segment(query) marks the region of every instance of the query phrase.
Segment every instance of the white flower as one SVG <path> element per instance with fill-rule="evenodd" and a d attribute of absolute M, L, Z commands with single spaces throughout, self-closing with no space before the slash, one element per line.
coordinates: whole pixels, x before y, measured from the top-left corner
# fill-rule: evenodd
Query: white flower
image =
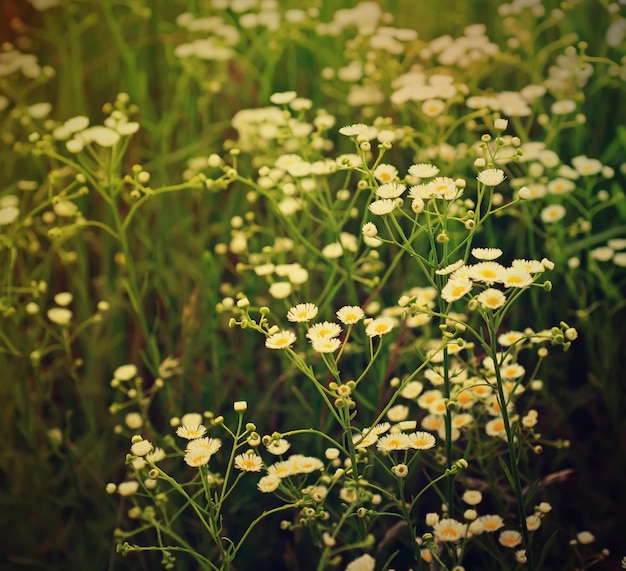
<path fill-rule="evenodd" d="M 295 100 L 298 94 L 294 91 L 287 91 L 285 92 L 278 92 L 271 95 L 269 99 L 272 104 L 279 105 L 288 104 Z"/>
<path fill-rule="evenodd" d="M 369 554 L 364 554 L 351 562 L 346 566 L 346 571 L 373 571 L 375 567 L 375 560 Z"/>
<path fill-rule="evenodd" d="M 376 195 L 381 198 L 386 199 L 391 199 L 399 197 L 406 189 L 405 185 L 389 182 L 380 185 L 376 190 Z"/>
<path fill-rule="evenodd" d="M 291 294 L 292 290 L 292 286 L 290 282 L 276 282 L 270 285 L 269 290 L 270 295 L 276 299 L 283 299 L 287 297 Z"/>
<path fill-rule="evenodd" d="M 357 123 L 359 124 L 354 124 L 342 127 L 339 129 L 339 133 L 346 136 L 357 136 L 368 130 L 369 128 L 368 126 L 362 123 Z"/>
<path fill-rule="evenodd" d="M 362 232 L 365 237 L 373 238 L 374 237 L 378 234 L 378 230 L 376 226 L 373 222 L 368 222 L 364 224 L 362 228 Z"/>
<path fill-rule="evenodd" d="M 0 226 L 8 225 L 13 223 L 19 215 L 19 209 L 14 206 L 6 206 L 0 209 Z"/>
<path fill-rule="evenodd" d="M 436 176 L 439 172 L 439 168 L 434 165 L 426 163 L 419 163 L 411 166 L 408 170 L 409 174 L 418 178 L 430 178 Z"/>
<path fill-rule="evenodd" d="M 479 182 L 486 186 L 495 186 L 501 183 L 505 179 L 504 171 L 500 169 L 495 169 L 486 169 L 482 171 L 478 174 L 477 178 Z"/>
<path fill-rule="evenodd" d="M 341 308 L 336 312 L 337 319 L 346 325 L 350 325 L 356 323 L 364 317 L 364 311 L 358 306 L 345 306 Z"/>
<path fill-rule="evenodd" d="M 50 321 L 59 325 L 64 326 L 68 325 L 72 318 L 73 314 L 71 310 L 64 308 L 59 307 L 55 307 L 48 310 L 47 315 Z"/>
<path fill-rule="evenodd" d="M 296 337 L 294 333 L 290 331 L 281 331 L 271 335 L 266 339 L 265 344 L 266 347 L 272 349 L 285 349 L 291 346 L 296 341 Z"/>
<path fill-rule="evenodd" d="M 489 261 L 494 260 L 501 256 L 504 252 L 498 248 L 474 248 L 470 251 L 474 257 L 480 260 L 485 260 Z"/>
<path fill-rule="evenodd" d="M 367 326 L 365 331 L 366 335 L 370 337 L 381 336 L 385 334 L 390 332 L 393 328 L 394 324 L 394 320 L 389 317 L 381 317 L 371 321 Z"/>
<path fill-rule="evenodd" d="M 316 317 L 318 312 L 318 308 L 315 304 L 311 303 L 301 303 L 291 308 L 290 308 L 287 314 L 287 319 L 292 322 L 306 322 Z"/>
<path fill-rule="evenodd" d="M 376 215 L 385 215 L 391 213 L 398 205 L 397 200 L 387 199 L 382 199 L 372 202 L 368 207 L 371 212 Z"/>
<path fill-rule="evenodd" d="M 541 212 L 540 215 L 541 220 L 545 223 L 552 223 L 556 222 L 560 220 L 565 216 L 566 212 L 565 207 L 559 204 L 554 204 L 544 208 Z"/>

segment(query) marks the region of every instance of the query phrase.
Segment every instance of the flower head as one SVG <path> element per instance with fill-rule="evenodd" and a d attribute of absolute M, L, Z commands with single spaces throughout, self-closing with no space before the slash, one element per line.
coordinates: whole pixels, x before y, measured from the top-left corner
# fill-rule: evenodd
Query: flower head
<path fill-rule="evenodd" d="M 372 337 L 380 336 L 384 335 L 388 333 L 393 329 L 394 325 L 394 320 L 389 317 L 381 317 L 372 320 L 367 326 L 365 332 L 367 336 Z"/>
<path fill-rule="evenodd" d="M 272 349 L 285 349 L 289 347 L 296 341 L 296 337 L 294 333 L 290 331 L 281 331 L 279 332 L 268 336 L 265 342 L 265 347 Z"/>
<path fill-rule="evenodd" d="M 235 457 L 234 464 L 237 469 L 248 472 L 257 472 L 261 470 L 263 463 L 261 457 L 251 451 L 246 453 L 240 454 Z"/>
<path fill-rule="evenodd" d="M 348 325 L 354 324 L 361 320 L 365 315 L 364 311 L 358 306 L 344 306 L 337 311 L 336 314 L 337 317 L 343 324 Z"/>
<path fill-rule="evenodd" d="M 287 314 L 287 319 L 292 322 L 305 322 L 309 321 L 315 317 L 318 312 L 318 308 L 315 304 L 311 303 L 300 303 L 290 309 Z"/>
<path fill-rule="evenodd" d="M 505 179 L 504 171 L 500 169 L 495 169 L 486 169 L 480 172 L 477 177 L 478 181 L 484 185 L 493 187 L 501 183 Z"/>

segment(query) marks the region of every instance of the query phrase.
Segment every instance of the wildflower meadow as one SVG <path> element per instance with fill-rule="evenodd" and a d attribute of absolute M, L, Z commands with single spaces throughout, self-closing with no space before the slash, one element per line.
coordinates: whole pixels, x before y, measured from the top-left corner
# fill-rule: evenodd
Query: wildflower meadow
<path fill-rule="evenodd" d="M 550 571 L 626 569 L 626 197 L 626 1 L 620 0 L 6 0 L 0 3 L 0 498 L 0 568 L 4 570 Z"/>

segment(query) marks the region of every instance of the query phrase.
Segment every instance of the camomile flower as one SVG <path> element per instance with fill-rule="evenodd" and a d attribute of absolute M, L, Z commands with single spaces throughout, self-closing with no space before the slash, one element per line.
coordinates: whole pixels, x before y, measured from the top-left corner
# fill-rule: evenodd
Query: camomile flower
<path fill-rule="evenodd" d="M 406 186 L 396 183 L 391 182 L 382 184 L 377 188 L 375 193 L 379 197 L 383 199 L 393 199 L 399 197 L 406 190 Z"/>
<path fill-rule="evenodd" d="M 367 336 L 372 337 L 381 336 L 386 334 L 390 332 L 393 328 L 395 323 L 393 319 L 389 317 L 380 317 L 372 320 L 367 326 L 365 332 Z"/>
<path fill-rule="evenodd" d="M 520 533 L 516 531 L 512 530 L 506 530 L 500 533 L 498 540 L 500 544 L 506 547 L 513 548 L 521 544 L 522 542 L 522 537 Z"/>
<path fill-rule="evenodd" d="M 483 525 L 483 530 L 486 532 L 493 532 L 504 527 L 504 522 L 501 516 L 494 514 L 493 515 L 489 514 L 490 515 L 484 515 L 479 518 L 479 520 Z"/>
<path fill-rule="evenodd" d="M 195 424 L 185 425 L 183 424 L 177 428 L 176 433 L 179 437 L 191 440 L 194 439 L 199 438 L 204 436 L 206 432 L 206 427 L 201 424 Z"/>
<path fill-rule="evenodd" d="M 482 493 L 477 490 L 466 490 L 462 496 L 462 500 L 469 505 L 475 506 L 479 504 L 482 500 Z"/>
<path fill-rule="evenodd" d="M 266 493 L 270 493 L 276 490 L 279 486 L 281 481 L 280 477 L 275 475 L 269 474 L 260 479 L 257 485 L 257 487 L 261 492 Z"/>
<path fill-rule="evenodd" d="M 538 260 L 514 259 L 510 265 L 514 268 L 520 268 L 524 269 L 531 274 L 545 272 L 545 268 L 542 263 Z"/>
<path fill-rule="evenodd" d="M 268 452 L 274 455 L 282 455 L 290 448 L 290 444 L 287 440 L 283 438 L 278 438 L 280 439 L 275 439 L 270 442 L 266 447 Z"/>
<path fill-rule="evenodd" d="M 430 178 L 436 176 L 439 172 L 439 168 L 434 165 L 426 163 L 419 163 L 411 166 L 408 170 L 409 174 L 418 178 Z"/>
<path fill-rule="evenodd" d="M 407 434 L 400 432 L 381 436 L 376 443 L 377 449 L 385 452 L 410 449 L 411 445 L 411 442 Z"/>
<path fill-rule="evenodd" d="M 369 204 L 368 208 L 373 214 L 381 216 L 386 215 L 392 212 L 400 204 L 394 199 L 379 199 Z"/>
<path fill-rule="evenodd" d="M 267 338 L 265 342 L 265 346 L 270 349 L 285 349 L 291 346 L 296 341 L 296 337 L 294 333 L 290 331 L 280 331 L 276 333 L 271 335 Z"/>
<path fill-rule="evenodd" d="M 319 353 L 332 353 L 339 349 L 341 345 L 341 341 L 337 338 L 322 338 L 320 339 L 316 338 L 311 340 L 313 350 Z"/>
<path fill-rule="evenodd" d="M 473 284 L 472 280 L 468 278 L 457 277 L 451 277 L 442 290 L 441 295 L 443 300 L 449 303 L 458 300 L 471 291 Z"/>
<path fill-rule="evenodd" d="M 354 324 L 364 318 L 365 314 L 361 307 L 357 306 L 342 306 L 336 313 L 337 318 L 345 325 L 349 325 Z"/>
<path fill-rule="evenodd" d="M 483 308 L 495 310 L 503 306 L 506 301 L 506 297 L 503 292 L 494 288 L 488 288 L 480 293 L 477 297 L 477 300 Z"/>
<path fill-rule="evenodd" d="M 455 262 L 448 265 L 442 268 L 435 270 L 436 275 L 448 275 L 454 272 L 463 266 L 465 262 L 463 259 L 460 259 Z"/>
<path fill-rule="evenodd" d="M 463 538 L 467 531 L 467 526 L 464 524 L 452 518 L 443 518 L 433 525 L 433 532 L 436 538 L 443 542 L 454 542 Z"/>
<path fill-rule="evenodd" d="M 378 181 L 382 183 L 386 183 L 393 182 L 396 178 L 398 174 L 398 170 L 394 166 L 389 164 L 381 163 L 374 169 L 373 174 Z"/>
<path fill-rule="evenodd" d="M 421 393 L 423 389 L 423 383 L 416 381 L 411 381 L 401 390 L 400 395 L 404 398 L 411 400 L 417 398 Z"/>
<path fill-rule="evenodd" d="M 361 123 L 356 123 L 358 124 L 354 124 L 342 127 L 339 129 L 339 133 L 343 135 L 351 137 L 353 136 L 357 136 L 364 132 L 370 128 L 365 124 Z"/>
<path fill-rule="evenodd" d="M 237 469 L 248 472 L 258 472 L 262 469 L 263 463 L 261 457 L 256 454 L 252 452 L 248 452 L 237 455 L 234 460 L 234 464 Z"/>
<path fill-rule="evenodd" d="M 540 217 L 543 222 L 547 224 L 557 222 L 562 219 L 566 215 L 566 211 L 565 207 L 559 204 L 554 204 L 544 208 L 540 213 Z"/>
<path fill-rule="evenodd" d="M 501 281 L 505 267 L 498 263 L 491 261 L 483 261 L 473 265 L 468 268 L 470 278 L 483 283 L 490 284 Z"/>
<path fill-rule="evenodd" d="M 287 314 L 287 319 L 292 322 L 307 322 L 316 317 L 318 312 L 318 308 L 315 304 L 311 303 L 301 303 L 291 308 L 290 308 Z"/>
<path fill-rule="evenodd" d="M 342 329 L 338 324 L 333 322 L 324 321 L 310 326 L 305 336 L 311 341 L 318 340 L 324 340 L 336 337 L 341 333 Z"/>
<path fill-rule="evenodd" d="M 500 371 L 501 374 L 504 379 L 517 379 L 521 377 L 525 374 L 525 369 L 522 365 L 515 363 L 511 363 L 502 367 Z"/>
<path fill-rule="evenodd" d="M 480 182 L 484 185 L 493 187 L 503 182 L 505 177 L 503 170 L 499 169 L 491 168 L 493 169 L 486 169 L 482 171 L 478 174 L 477 179 Z"/>
<path fill-rule="evenodd" d="M 500 436 L 504 437 L 506 433 L 505 429 L 505 425 L 502 417 L 496 417 L 486 423 L 485 427 L 485 431 L 487 435 L 492 436 Z"/>
<path fill-rule="evenodd" d="M 531 274 L 526 269 L 519 267 L 507 268 L 503 273 L 502 280 L 503 285 L 508 288 L 510 287 L 523 288 L 532 284 L 533 280 Z"/>
<path fill-rule="evenodd" d="M 409 438 L 411 448 L 421 450 L 425 450 L 430 449 L 434 447 L 436 443 L 435 437 L 428 432 L 422 431 L 416 431 L 408 435 L 408 440 Z"/>
<path fill-rule="evenodd" d="M 488 261 L 495 260 L 503 254 L 502 250 L 498 248 L 472 248 L 471 252 L 474 257 L 480 260 L 484 261 Z"/>
<path fill-rule="evenodd" d="M 187 464 L 192 467 L 198 467 L 207 464 L 212 456 L 214 454 L 221 448 L 221 440 L 212 438 L 204 437 L 206 438 L 199 438 L 190 441 L 187 445 L 184 459 Z"/>

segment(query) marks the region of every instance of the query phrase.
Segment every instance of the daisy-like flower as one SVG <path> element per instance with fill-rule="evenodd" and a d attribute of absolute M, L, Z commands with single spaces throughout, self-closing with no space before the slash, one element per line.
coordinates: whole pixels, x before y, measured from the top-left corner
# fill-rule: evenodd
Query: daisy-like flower
<path fill-rule="evenodd" d="M 449 303 L 458 300 L 471 291 L 473 284 L 472 280 L 466 277 L 451 277 L 442 290 L 441 295 L 443 300 Z"/>
<path fill-rule="evenodd" d="M 494 288 L 488 288 L 480 293 L 476 298 L 483 308 L 495 310 L 503 306 L 506 301 L 506 297 L 503 292 Z"/>
<path fill-rule="evenodd" d="M 375 215 L 383 216 L 388 214 L 395 210 L 399 203 L 394 199 L 380 199 L 370 203 L 368 209 Z"/>
<path fill-rule="evenodd" d="M 365 315 L 364 311 L 358 306 L 344 306 L 337 311 L 336 314 L 337 317 L 343 324 L 348 325 L 354 324 L 361 320 Z"/>
<path fill-rule="evenodd" d="M 540 213 L 540 217 L 543 222 L 547 224 L 557 222 L 563 218 L 566 213 L 566 208 L 559 204 L 554 204 L 544 208 Z"/>
<path fill-rule="evenodd" d="M 465 262 L 461 259 L 455 262 L 437 270 L 434 272 L 438 275 L 448 275 L 454 272 L 463 266 Z"/>
<path fill-rule="evenodd" d="M 412 443 L 407 434 L 400 432 L 381 436 L 376 443 L 378 450 L 385 452 L 408 449 L 412 447 Z"/>
<path fill-rule="evenodd" d="M 291 103 L 292 101 L 296 99 L 297 95 L 296 91 L 288 91 L 284 92 L 277 92 L 272 94 L 269 99 L 272 104 L 278 105 L 282 105 Z"/>
<path fill-rule="evenodd" d="M 339 349 L 341 345 L 341 341 L 337 338 L 323 338 L 319 339 L 315 339 L 311 340 L 313 350 L 319 353 L 332 353 Z"/>
<path fill-rule="evenodd" d="M 382 183 L 388 183 L 393 182 L 396 178 L 398 174 L 397 170 L 394 166 L 389 164 L 381 163 L 374 169 L 373 174 L 378 181 Z"/>
<path fill-rule="evenodd" d="M 563 194 L 573 191 L 575 189 L 576 185 L 572 180 L 561 177 L 554 179 L 548 183 L 547 188 L 549 193 L 554 195 Z"/>
<path fill-rule="evenodd" d="M 362 449 L 367 448 L 373 444 L 377 442 L 379 436 L 374 430 L 368 429 L 364 429 L 362 434 L 358 434 L 353 436 L 353 441 L 356 449 Z"/>
<path fill-rule="evenodd" d="M 484 185 L 493 187 L 503 182 L 504 178 L 505 178 L 504 171 L 500 169 L 495 169 L 486 169 L 482 171 L 478 175 L 476 179 Z"/>
<path fill-rule="evenodd" d="M 342 127 L 339 129 L 339 133 L 343 135 L 351 137 L 353 136 L 357 136 L 364 132 L 370 128 L 365 124 L 361 123 L 356 123 L 358 124 L 354 124 Z"/>
<path fill-rule="evenodd" d="M 477 490 L 466 490 L 462 496 L 462 500 L 469 505 L 475 506 L 479 504 L 482 500 L 482 493 Z"/>
<path fill-rule="evenodd" d="M 503 367 L 502 367 L 500 372 L 503 379 L 517 379 L 521 377 L 525 374 L 525 369 L 522 365 L 515 363 L 510 363 Z"/>
<path fill-rule="evenodd" d="M 187 445 L 184 459 L 187 464 L 192 467 L 198 467 L 207 464 L 214 453 L 215 454 L 220 448 L 222 443 L 220 439 L 217 439 L 205 437 L 206 438 L 199 438 L 190 441 Z"/>
<path fill-rule="evenodd" d="M 290 448 L 290 444 L 287 440 L 283 438 L 279 438 L 271 441 L 267 447 L 267 451 L 274 455 L 282 455 Z"/>
<path fill-rule="evenodd" d="M 436 176 L 439 172 L 439 168 L 434 165 L 426 163 L 419 163 L 411 166 L 408 170 L 409 174 L 418 178 L 430 178 Z"/>
<path fill-rule="evenodd" d="M 290 331 L 280 331 L 267 337 L 265 342 L 265 346 L 270 349 L 285 349 L 291 346 L 296 341 L 296 337 L 294 333 Z"/>
<path fill-rule="evenodd" d="M 491 261 L 484 261 L 473 265 L 468 268 L 469 276 L 473 280 L 488 284 L 490 284 L 502 281 L 502 277 L 505 269 L 501 264 Z"/>
<path fill-rule="evenodd" d="M 520 267 L 507 268 L 503 273 L 502 280 L 503 285 L 508 288 L 512 287 L 519 288 L 527 287 L 533 283 L 532 275 L 525 269 Z"/>
<path fill-rule="evenodd" d="M 373 238 L 378 234 L 378 229 L 374 223 L 372 222 L 368 222 L 363 225 L 362 229 L 362 233 L 364 237 Z"/>
<path fill-rule="evenodd" d="M 235 457 L 234 464 L 237 469 L 248 472 L 257 472 L 261 471 L 263 463 L 261 457 L 256 454 L 252 452 L 248 452 L 240 454 Z"/>
<path fill-rule="evenodd" d="M 499 543 L 504 546 L 510 548 L 516 547 L 521 544 L 522 540 L 522 536 L 519 532 L 512 530 L 506 530 L 501 532 L 498 539 Z"/>
<path fill-rule="evenodd" d="M 144 456 L 148 454 L 153 448 L 152 444 L 149 440 L 142 439 L 132 444 L 130 450 L 133 455 L 138 456 Z"/>
<path fill-rule="evenodd" d="M 268 474 L 260 479 L 257 485 L 257 487 L 261 492 L 265 493 L 269 493 L 275 491 L 279 487 L 281 479 L 277 475 Z"/>
<path fill-rule="evenodd" d="M 367 326 L 365 332 L 367 336 L 371 337 L 382 336 L 388 333 L 393 329 L 394 325 L 394 320 L 389 317 L 380 317 L 372 320 Z"/>
<path fill-rule="evenodd" d="M 324 321 L 310 326 L 305 336 L 312 342 L 318 340 L 325 340 L 336 337 L 341 333 L 342 329 L 338 324 L 333 322 Z"/>
<path fill-rule="evenodd" d="M 434 447 L 436 443 L 435 437 L 431 434 L 427 432 L 423 431 L 416 431 L 408 435 L 408 440 L 409 438 L 411 448 L 419 450 L 425 450 L 430 449 Z"/>
<path fill-rule="evenodd" d="M 206 427 L 201 424 L 193 424 L 185 425 L 183 424 L 177 428 L 176 433 L 179 437 L 191 440 L 203 437 L 206 432 Z"/>
<path fill-rule="evenodd" d="M 417 398 L 423 390 L 423 383 L 416 381 L 411 381 L 401 390 L 400 395 L 404 398 L 411 400 Z"/>
<path fill-rule="evenodd" d="M 387 411 L 387 417 L 390 421 L 395 422 L 399 422 L 405 420 L 408 416 L 409 412 L 409 408 L 405 405 L 396 405 L 392 407 Z"/>
<path fill-rule="evenodd" d="M 463 193 L 463 189 L 458 189 L 453 178 L 445 177 L 437 177 L 429 183 L 427 186 L 434 196 L 438 198 L 442 198 L 448 200 L 453 200 L 459 197 Z"/>
<path fill-rule="evenodd" d="M 114 379 L 121 381 L 126 381 L 134 379 L 138 375 L 138 370 L 136 366 L 132 364 L 128 364 L 117 367 L 113 373 Z"/>
<path fill-rule="evenodd" d="M 307 322 L 316 317 L 318 313 L 318 308 L 315 304 L 311 303 L 301 303 L 289 309 L 287 315 L 287 319 L 292 322 Z"/>
<path fill-rule="evenodd" d="M 517 342 L 524 337 L 524 333 L 517 331 L 509 331 L 498 336 L 498 343 L 504 347 L 508 347 Z"/>
<path fill-rule="evenodd" d="M 467 529 L 466 525 L 452 518 L 445 518 L 438 521 L 433 527 L 434 536 L 443 542 L 454 542 L 459 540 L 465 536 Z"/>
<path fill-rule="evenodd" d="M 406 190 L 406 186 L 397 183 L 389 182 L 380 185 L 376 190 L 376 195 L 383 199 L 393 199 L 399 197 Z"/>
<path fill-rule="evenodd" d="M 291 294 L 292 290 L 292 286 L 290 282 L 286 281 L 281 281 L 279 282 L 275 282 L 270 285 L 269 290 L 270 295 L 276 299 L 283 299 L 287 297 Z"/>
<path fill-rule="evenodd" d="M 502 249 L 496 248 L 473 248 L 471 251 L 472 255 L 476 258 L 483 261 L 491 261 L 496 259 L 500 257 L 503 253 Z"/>
<path fill-rule="evenodd" d="M 516 268 L 520 268 L 524 269 L 531 274 L 540 273 L 546 270 L 541 261 L 537 260 L 516 259 L 512 261 L 511 267 Z"/>
<path fill-rule="evenodd" d="M 501 516 L 493 514 L 495 515 L 484 515 L 479 518 L 479 521 L 483 524 L 484 532 L 494 532 L 504 527 L 504 522 Z"/>
<path fill-rule="evenodd" d="M 485 431 L 487 435 L 496 437 L 497 436 L 503 436 L 506 434 L 505 429 L 505 425 L 502 417 L 496 417 L 486 423 L 485 427 Z"/>

